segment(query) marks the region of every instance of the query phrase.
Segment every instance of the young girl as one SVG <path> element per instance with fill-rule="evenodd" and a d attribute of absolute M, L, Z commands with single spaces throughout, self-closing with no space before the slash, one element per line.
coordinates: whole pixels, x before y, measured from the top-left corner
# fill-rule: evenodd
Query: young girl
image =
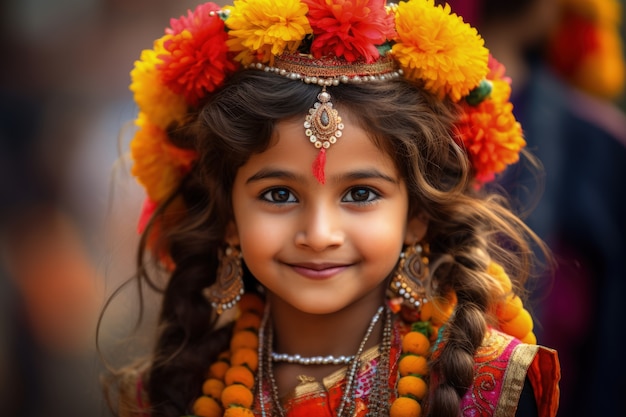
<path fill-rule="evenodd" d="M 131 87 L 140 110 L 131 149 L 135 162 L 132 170 L 149 194 L 140 223 L 143 235 L 138 276 L 154 286 L 147 273 L 147 249 L 168 272 L 154 354 L 144 364 L 123 370 L 119 378 L 120 400 L 116 408 L 121 416 L 393 416 L 554 416 L 557 410 L 559 369 L 555 351 L 536 346 L 530 316 L 518 297 L 533 262 L 534 235 L 507 207 L 504 198 L 487 191 L 486 183 L 517 158 L 525 143 L 508 101 L 510 90 L 503 68 L 490 58 L 477 31 L 431 0 L 412 0 L 387 7 L 382 0 L 236 0 L 230 8 L 207 3 L 175 21 L 135 65 Z"/>

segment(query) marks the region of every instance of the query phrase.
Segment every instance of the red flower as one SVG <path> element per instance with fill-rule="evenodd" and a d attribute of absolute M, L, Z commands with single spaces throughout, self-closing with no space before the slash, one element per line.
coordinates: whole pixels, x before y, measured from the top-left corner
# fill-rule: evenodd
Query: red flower
<path fill-rule="evenodd" d="M 380 55 L 376 46 L 384 43 L 395 36 L 394 19 L 393 14 L 388 14 L 385 8 L 385 0 L 303 0 L 309 7 L 308 17 L 313 30 L 314 38 L 311 47 L 312 54 L 317 58 L 329 55 L 345 58 L 349 63 L 361 59 L 368 63 L 374 62 Z"/>
<path fill-rule="evenodd" d="M 164 43 L 164 49 L 170 53 L 159 56 L 163 63 L 158 67 L 162 72 L 162 81 L 175 93 L 184 95 L 188 103 L 195 106 L 210 92 L 221 86 L 227 76 L 234 72 L 237 67 L 230 57 L 229 51 L 226 44 L 227 36 L 223 21 L 215 12 L 221 9 L 216 4 L 207 3 L 197 7 L 194 12 L 189 11 L 187 17 L 183 16 L 170 22 L 171 28 L 165 31 L 170 37 Z"/>

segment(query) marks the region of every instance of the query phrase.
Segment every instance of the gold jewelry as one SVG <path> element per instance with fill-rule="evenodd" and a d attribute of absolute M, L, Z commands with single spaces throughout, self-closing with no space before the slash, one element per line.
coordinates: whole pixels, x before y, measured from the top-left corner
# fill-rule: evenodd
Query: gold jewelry
<path fill-rule="evenodd" d="M 221 250 L 218 256 L 219 260 L 219 264 L 217 272 L 216 282 L 203 290 L 203 294 L 216 310 L 218 314 L 222 314 L 226 310 L 234 307 L 244 293 L 243 274 L 243 270 L 241 262 L 242 256 L 241 251 L 229 245 L 223 252 Z"/>
<path fill-rule="evenodd" d="M 391 291 L 402 299 L 402 302 L 414 308 L 419 309 L 422 304 L 426 302 L 426 288 L 425 281 L 428 275 L 428 245 L 418 243 L 407 247 L 400 255 L 400 258 L 396 267 L 390 286 Z"/>
<path fill-rule="evenodd" d="M 325 85 L 317 97 L 317 101 L 309 111 L 304 122 L 305 134 L 314 145 L 320 151 L 314 161 L 312 166 L 314 175 L 321 184 L 325 184 L 325 174 L 324 170 L 326 159 L 325 153 L 331 144 L 336 143 L 337 139 L 342 136 L 342 132 L 344 125 L 336 109 L 334 109 L 330 94 L 326 90 Z"/>

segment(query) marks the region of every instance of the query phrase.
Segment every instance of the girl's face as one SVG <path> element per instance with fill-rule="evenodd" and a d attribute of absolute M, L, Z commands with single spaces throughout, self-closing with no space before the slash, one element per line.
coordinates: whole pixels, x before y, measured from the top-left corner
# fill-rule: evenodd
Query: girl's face
<path fill-rule="evenodd" d="M 302 118 L 281 121 L 276 126 L 271 146 L 264 152 L 254 155 L 237 171 L 233 192 L 234 226 L 229 242 L 240 245 L 246 264 L 254 276 L 273 294 L 300 311 L 315 314 L 333 313 L 375 293 L 380 303 L 381 287 L 395 266 L 404 241 L 411 243 L 416 240 L 412 233 L 407 234 L 408 198 L 406 187 L 391 158 L 371 141 L 366 132 L 350 120 L 350 114 L 343 109 L 341 113 L 345 126 L 342 137 L 328 149 L 325 169 L 326 185 L 320 184 L 312 174 L 312 163 L 318 152 L 305 135 Z"/>

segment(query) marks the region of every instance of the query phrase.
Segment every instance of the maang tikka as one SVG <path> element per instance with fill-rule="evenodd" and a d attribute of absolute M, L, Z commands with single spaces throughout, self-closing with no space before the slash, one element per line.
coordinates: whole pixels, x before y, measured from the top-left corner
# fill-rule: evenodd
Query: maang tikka
<path fill-rule="evenodd" d="M 226 310 L 235 306 L 240 299 L 244 292 L 242 257 L 241 251 L 232 246 L 228 246 L 225 250 L 221 251 L 218 256 L 219 264 L 216 277 L 216 282 L 203 290 L 203 294 L 218 314 L 222 314 Z"/>
<path fill-rule="evenodd" d="M 315 104 L 309 110 L 304 122 L 305 134 L 319 151 L 317 156 L 313 163 L 312 167 L 314 176 L 321 184 L 325 184 L 325 174 L 326 150 L 341 137 L 344 126 L 337 110 L 333 108 L 330 95 L 326 90 L 326 85 L 318 95 Z"/>
<path fill-rule="evenodd" d="M 401 254 L 392 279 L 390 285 L 390 290 L 397 296 L 402 299 L 402 303 L 419 310 L 425 301 L 426 303 L 426 282 L 428 275 L 428 244 L 417 243 L 407 247 Z"/>

